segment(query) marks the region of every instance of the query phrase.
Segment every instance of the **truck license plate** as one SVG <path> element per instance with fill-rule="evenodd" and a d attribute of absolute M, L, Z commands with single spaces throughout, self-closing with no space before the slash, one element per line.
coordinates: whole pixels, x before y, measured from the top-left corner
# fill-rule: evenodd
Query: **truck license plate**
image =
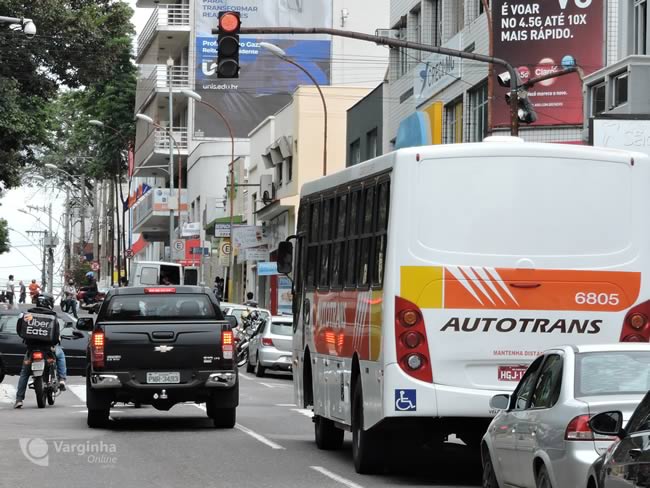
<path fill-rule="evenodd" d="M 156 384 L 176 384 L 180 383 L 180 372 L 148 372 L 146 377 L 147 383 Z"/>
<path fill-rule="evenodd" d="M 504 381 L 519 382 L 522 378 L 524 374 L 527 369 L 527 366 L 499 366 L 498 371 L 498 381 Z"/>

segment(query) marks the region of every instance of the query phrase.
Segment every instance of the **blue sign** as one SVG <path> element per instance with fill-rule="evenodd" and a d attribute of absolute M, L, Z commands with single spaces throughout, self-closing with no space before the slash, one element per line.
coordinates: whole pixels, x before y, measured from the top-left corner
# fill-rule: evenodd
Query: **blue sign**
<path fill-rule="evenodd" d="M 416 411 L 417 399 L 417 390 L 413 389 L 395 389 L 395 411 Z"/>
<path fill-rule="evenodd" d="M 258 262 L 257 267 L 257 272 L 258 276 L 267 276 L 278 275 L 277 262 Z"/>

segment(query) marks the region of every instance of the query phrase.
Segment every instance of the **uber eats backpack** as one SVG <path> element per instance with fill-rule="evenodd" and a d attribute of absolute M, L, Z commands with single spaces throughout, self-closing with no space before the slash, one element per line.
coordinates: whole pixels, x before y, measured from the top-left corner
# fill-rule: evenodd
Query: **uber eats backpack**
<path fill-rule="evenodd" d="M 31 344 L 55 345 L 59 342 L 60 332 L 60 328 L 56 313 L 51 310 L 37 307 L 30 309 L 26 312 L 20 315 L 17 324 L 17 333 L 26 343 Z"/>

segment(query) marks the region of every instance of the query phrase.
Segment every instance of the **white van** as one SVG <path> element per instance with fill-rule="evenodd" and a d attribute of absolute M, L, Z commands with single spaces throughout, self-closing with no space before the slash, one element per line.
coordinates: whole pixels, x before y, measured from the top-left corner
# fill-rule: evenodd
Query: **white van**
<path fill-rule="evenodd" d="M 181 285 L 185 284 L 184 275 L 184 270 L 182 265 L 176 263 L 149 261 L 137 261 L 132 264 L 131 275 L 129 282 L 129 286 L 155 286 L 164 284 L 165 279 L 172 285 Z"/>

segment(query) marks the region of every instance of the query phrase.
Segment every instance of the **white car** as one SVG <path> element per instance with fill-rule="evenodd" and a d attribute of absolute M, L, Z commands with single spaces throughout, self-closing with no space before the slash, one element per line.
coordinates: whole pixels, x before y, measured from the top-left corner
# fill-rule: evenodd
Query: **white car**
<path fill-rule="evenodd" d="M 626 421 L 650 387 L 650 344 L 628 343 L 624 344 L 577 346 L 564 346 L 547 350 L 531 364 L 512 395 L 498 395 L 492 398 L 491 407 L 501 410 L 492 421 L 482 441 L 483 488 L 563 488 L 586 487 L 589 467 L 610 445 L 613 439 L 596 435 L 591 430 L 589 420 L 596 413 L 614 410 L 622 411 Z"/>
<path fill-rule="evenodd" d="M 290 316 L 274 316 L 269 320 L 264 321 L 255 332 L 250 341 L 247 368 L 247 372 L 251 373 L 255 371 L 257 377 L 262 377 L 267 369 L 286 371 L 292 371 L 292 352 L 293 318 Z"/>

